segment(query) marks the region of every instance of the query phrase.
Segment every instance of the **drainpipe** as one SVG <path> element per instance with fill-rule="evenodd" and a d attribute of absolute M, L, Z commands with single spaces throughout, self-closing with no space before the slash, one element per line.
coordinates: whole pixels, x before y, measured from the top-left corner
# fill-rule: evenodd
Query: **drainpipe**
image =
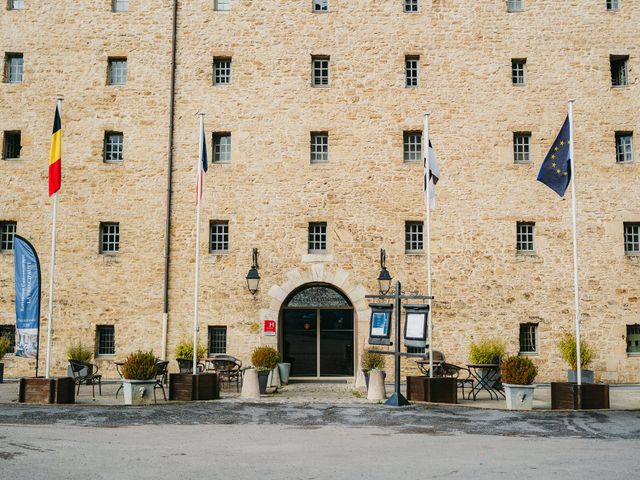
<path fill-rule="evenodd" d="M 169 127 L 168 150 L 166 211 L 165 232 L 165 252 L 164 265 L 163 288 L 163 301 L 162 334 L 161 356 L 163 360 L 166 360 L 167 352 L 168 310 L 169 302 L 168 293 L 170 250 L 171 214 L 173 153 L 174 143 L 174 117 L 175 95 L 176 73 L 176 54 L 177 32 L 177 14 L 178 0 L 173 0 L 172 5 L 173 9 L 172 16 L 171 77 L 170 88 L 169 111 Z"/>

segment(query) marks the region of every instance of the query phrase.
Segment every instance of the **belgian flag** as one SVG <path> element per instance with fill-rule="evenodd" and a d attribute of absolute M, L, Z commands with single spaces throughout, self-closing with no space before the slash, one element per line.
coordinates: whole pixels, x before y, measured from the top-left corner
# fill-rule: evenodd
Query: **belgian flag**
<path fill-rule="evenodd" d="M 53 128 L 50 152 L 49 171 L 49 196 L 51 196 L 59 190 L 61 186 L 61 146 L 62 140 L 60 111 L 57 105 L 56 107 Z"/>

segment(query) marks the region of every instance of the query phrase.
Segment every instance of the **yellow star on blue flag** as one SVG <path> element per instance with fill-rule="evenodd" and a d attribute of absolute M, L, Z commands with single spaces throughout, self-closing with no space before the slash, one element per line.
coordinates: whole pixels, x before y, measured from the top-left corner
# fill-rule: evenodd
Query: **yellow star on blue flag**
<path fill-rule="evenodd" d="M 563 197 L 570 182 L 571 176 L 570 145 L 570 126 L 569 117 L 567 116 L 561 129 L 558 135 L 545 158 L 540 169 L 537 180 L 543 183 L 556 192 L 559 196 Z"/>

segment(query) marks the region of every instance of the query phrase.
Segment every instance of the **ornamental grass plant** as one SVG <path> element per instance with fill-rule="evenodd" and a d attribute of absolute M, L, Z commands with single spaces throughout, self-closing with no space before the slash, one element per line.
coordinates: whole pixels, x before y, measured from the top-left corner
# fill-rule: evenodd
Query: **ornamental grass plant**
<path fill-rule="evenodd" d="M 251 356 L 251 361 L 256 370 L 261 371 L 270 371 L 277 367 L 280 360 L 279 352 L 275 348 L 268 346 L 261 346 L 254 349 Z"/>
<path fill-rule="evenodd" d="M 81 362 L 85 363 L 89 363 L 93 356 L 93 352 L 89 348 L 85 346 L 80 342 L 69 345 L 66 351 L 67 359 L 71 361 Z"/>
<path fill-rule="evenodd" d="M 473 364 L 489 364 L 498 363 L 501 358 L 505 355 L 506 349 L 504 342 L 502 340 L 495 338 L 486 338 L 476 342 L 472 342 L 470 346 L 469 360 Z"/>
<path fill-rule="evenodd" d="M 124 363 L 121 370 L 124 378 L 130 380 L 150 380 L 155 378 L 157 369 L 156 364 L 158 362 L 158 358 L 154 355 L 153 351 L 143 351 L 139 350 L 128 355 Z"/>
<path fill-rule="evenodd" d="M 193 360 L 193 343 L 186 340 L 183 340 L 177 344 L 176 349 L 176 358 L 180 359 L 184 359 Z M 207 348 L 201 344 L 197 344 L 197 357 L 196 361 L 206 357 L 207 353 Z"/>
<path fill-rule="evenodd" d="M 538 368 L 529 358 L 517 356 L 510 356 L 502 360 L 500 367 L 501 373 L 501 380 L 503 383 L 517 385 L 529 385 L 533 383 L 538 372 Z"/>
<path fill-rule="evenodd" d="M 577 370 L 577 357 L 576 338 L 574 333 L 564 332 L 559 340 L 557 344 L 562 360 L 568 364 L 572 370 Z M 594 352 L 585 340 L 581 338 L 581 343 L 580 347 L 581 357 L 580 362 L 582 370 L 591 364 L 593 358 Z"/>

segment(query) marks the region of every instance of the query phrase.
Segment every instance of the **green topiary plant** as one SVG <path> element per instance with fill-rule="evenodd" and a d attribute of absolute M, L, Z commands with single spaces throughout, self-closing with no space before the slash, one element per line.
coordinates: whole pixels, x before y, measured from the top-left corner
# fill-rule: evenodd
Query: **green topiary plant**
<path fill-rule="evenodd" d="M 176 358 L 193 360 L 193 342 L 189 342 L 185 340 L 183 340 L 177 344 L 176 349 Z M 206 357 L 207 353 L 207 349 L 204 345 L 198 344 L 197 347 L 197 362 L 201 359 Z"/>
<path fill-rule="evenodd" d="M 383 370 L 385 366 L 385 361 L 383 355 L 378 353 L 374 353 L 368 350 L 364 350 L 362 354 L 361 361 L 361 366 L 364 371 L 369 371 L 375 369 Z"/>
<path fill-rule="evenodd" d="M 156 365 L 158 358 L 154 355 L 153 351 L 144 351 L 138 350 L 138 351 L 130 354 L 126 359 L 121 369 L 122 374 L 125 379 L 134 380 L 150 380 L 155 378 L 157 369 Z"/>
<path fill-rule="evenodd" d="M 251 358 L 252 363 L 256 370 L 261 371 L 273 370 L 278 365 L 280 358 L 278 351 L 272 347 L 268 346 L 260 346 L 262 347 L 257 347 L 253 350 Z"/>
<path fill-rule="evenodd" d="M 93 356 L 93 352 L 89 348 L 84 346 L 81 341 L 77 343 L 72 344 L 67 348 L 66 353 L 68 360 L 87 363 L 91 360 Z"/>
<path fill-rule="evenodd" d="M 4 336 L 0 336 L 0 360 L 2 360 L 6 354 L 9 348 L 10 344 L 10 342 L 8 338 Z"/>
<path fill-rule="evenodd" d="M 572 370 L 577 370 L 576 341 L 575 333 L 564 332 L 557 344 L 562 359 L 569 365 Z M 591 347 L 582 338 L 580 347 L 581 357 L 581 370 L 588 366 L 592 361 L 594 353 Z"/>
<path fill-rule="evenodd" d="M 510 356 L 502 360 L 500 368 L 501 372 L 501 381 L 504 383 L 518 385 L 528 385 L 532 384 L 538 372 L 537 366 L 528 358 L 517 356 Z"/>
<path fill-rule="evenodd" d="M 481 339 L 478 343 L 472 342 L 470 346 L 470 350 L 469 359 L 472 364 L 490 364 L 498 362 L 505 354 L 506 348 L 504 342 L 499 339 L 494 338 L 492 339 Z"/>

